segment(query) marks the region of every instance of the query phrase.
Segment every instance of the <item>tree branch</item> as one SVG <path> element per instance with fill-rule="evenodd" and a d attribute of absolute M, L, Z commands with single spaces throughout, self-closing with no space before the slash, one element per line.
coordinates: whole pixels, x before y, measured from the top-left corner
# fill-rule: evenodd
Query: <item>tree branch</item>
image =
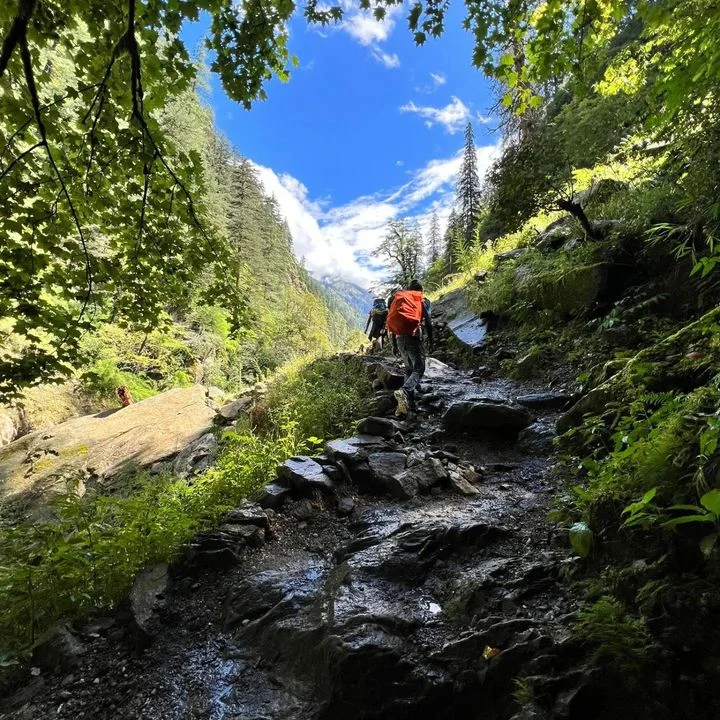
<path fill-rule="evenodd" d="M 1 78 L 8 64 L 17 45 L 22 44 L 23 40 L 26 40 L 28 23 L 35 9 L 36 0 L 19 0 L 18 12 L 3 43 L 0 53 L 0 76 Z"/>
<path fill-rule="evenodd" d="M 62 193 L 66 199 L 77 230 L 83 251 L 85 262 L 85 272 L 87 287 L 82 306 L 77 320 L 79 324 L 91 300 L 93 289 L 92 269 L 87 245 L 79 218 L 63 178 L 55 161 L 47 137 L 46 130 L 42 116 L 29 47 L 26 35 L 23 35 L 19 40 L 21 56 L 27 88 L 30 96 L 36 123 L 41 139 L 41 143 L 45 148 L 48 160 L 60 185 Z M 60 346 L 64 343 L 67 336 L 61 341 Z"/>

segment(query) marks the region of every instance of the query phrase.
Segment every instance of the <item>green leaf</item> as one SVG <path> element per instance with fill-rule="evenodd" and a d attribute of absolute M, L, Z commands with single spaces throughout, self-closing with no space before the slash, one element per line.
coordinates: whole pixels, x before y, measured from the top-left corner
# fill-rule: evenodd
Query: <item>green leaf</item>
<path fill-rule="evenodd" d="M 702 496 L 700 500 L 701 505 L 711 512 L 717 517 L 720 516 L 720 489 L 713 489 Z"/>
<path fill-rule="evenodd" d="M 569 533 L 570 544 L 577 554 L 584 558 L 588 556 L 592 548 L 593 540 L 593 534 L 591 529 L 583 522 L 577 522 L 570 528 Z"/>
<path fill-rule="evenodd" d="M 713 514 L 709 513 L 708 514 L 702 515 L 683 516 L 669 520 L 665 522 L 661 523 L 661 527 L 665 527 L 668 528 L 683 524 L 698 522 L 709 522 L 711 523 L 715 521 Z"/>

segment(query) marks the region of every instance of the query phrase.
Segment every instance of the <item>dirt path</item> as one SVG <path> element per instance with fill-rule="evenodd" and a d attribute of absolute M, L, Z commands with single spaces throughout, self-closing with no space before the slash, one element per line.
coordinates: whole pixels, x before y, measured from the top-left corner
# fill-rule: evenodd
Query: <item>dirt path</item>
<path fill-rule="evenodd" d="M 348 517 L 340 517 L 331 501 L 299 500 L 287 503 L 274 522 L 275 538 L 256 550 L 249 550 L 237 567 L 174 580 L 158 637 L 141 655 L 131 649 L 116 620 L 97 626 L 77 669 L 37 676 L 1 718 L 123 718 L 240 720 L 320 718 L 512 718 L 517 712 L 518 677 L 548 673 L 567 636 L 568 616 L 577 604 L 562 578 L 569 563 L 564 543 L 550 533 L 545 518 L 554 487 L 548 476 L 549 434 L 557 410 L 531 410 L 538 420 L 522 443 L 486 432 L 450 433 L 442 430 L 441 413 L 456 400 L 509 400 L 548 388 L 504 380 L 474 381 L 469 374 L 431 362 L 425 382 L 434 409 L 410 424 L 397 451 L 432 453 L 454 463 L 453 455 L 477 467 L 482 472 L 473 495 L 462 495 L 445 485 L 403 501 L 352 492 L 356 507 Z M 557 679 L 550 705 L 565 687 Z"/>

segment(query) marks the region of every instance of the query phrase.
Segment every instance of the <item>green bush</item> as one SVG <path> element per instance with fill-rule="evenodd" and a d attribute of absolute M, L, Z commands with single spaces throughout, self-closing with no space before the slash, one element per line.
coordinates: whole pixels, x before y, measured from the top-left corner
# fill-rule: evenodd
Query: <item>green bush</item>
<path fill-rule="evenodd" d="M 286 416 L 296 422 L 299 434 L 304 437 L 332 438 L 350 432 L 354 424 L 367 409 L 367 402 L 371 389 L 371 383 L 360 359 L 353 356 L 340 356 L 311 361 L 303 360 L 286 366 L 272 386 L 268 398 L 267 407 L 271 417 Z"/>

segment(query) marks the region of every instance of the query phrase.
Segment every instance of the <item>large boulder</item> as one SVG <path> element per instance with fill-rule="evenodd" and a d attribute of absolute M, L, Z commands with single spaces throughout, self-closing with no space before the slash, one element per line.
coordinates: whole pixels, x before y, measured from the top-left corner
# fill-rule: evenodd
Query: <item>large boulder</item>
<path fill-rule="evenodd" d="M 453 403 L 448 409 L 442 418 L 444 426 L 448 429 L 472 432 L 479 430 L 486 430 L 512 432 L 518 432 L 531 423 L 532 417 L 528 411 L 524 408 L 508 404 L 483 401 L 479 402 L 465 400 Z"/>
<path fill-rule="evenodd" d="M 14 513 L 38 516 L 51 498 L 66 491 L 80 481 L 89 487 L 98 480 L 105 480 L 106 489 L 112 485 L 106 481 L 131 467 L 149 467 L 159 461 L 176 455 L 212 428 L 216 412 L 207 405 L 204 388 L 199 385 L 186 388 L 178 388 L 123 408 L 72 419 L 48 429 L 31 433 L 0 449 L 0 498 Z"/>
<path fill-rule="evenodd" d="M 372 477 L 372 483 L 377 489 L 395 494 L 397 486 L 395 476 L 403 472 L 406 467 L 407 456 L 403 453 L 397 452 L 377 452 L 369 455 L 368 459 L 368 463 Z"/>
<path fill-rule="evenodd" d="M 474 352 L 483 345 L 488 329 L 487 319 L 478 316 L 468 305 L 468 300 L 465 290 L 461 288 L 445 295 L 436 302 L 433 307 L 433 318 L 443 321 L 456 340 L 467 349 Z"/>

